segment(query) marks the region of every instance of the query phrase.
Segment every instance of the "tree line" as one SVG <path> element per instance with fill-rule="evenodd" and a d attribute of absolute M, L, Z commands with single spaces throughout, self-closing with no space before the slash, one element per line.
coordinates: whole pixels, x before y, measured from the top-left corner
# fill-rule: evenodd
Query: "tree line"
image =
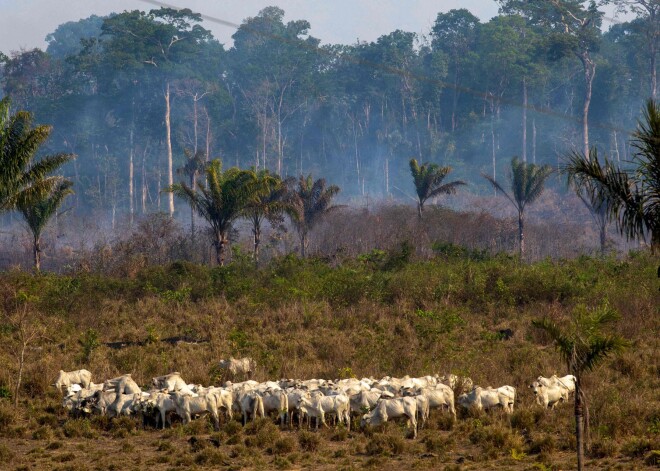
<path fill-rule="evenodd" d="M 311 35 L 308 20 L 284 21 L 284 10 L 271 6 L 244 20 L 234 33 L 232 47 L 221 45 L 203 25 L 202 16 L 187 9 L 160 8 L 146 12 L 137 10 L 65 23 L 47 36 L 47 50 L 7 51 L 0 58 L 0 86 L 16 108 L 32 112 L 37 120 L 55 126 L 46 150 L 79 156 L 62 168 L 78 190 L 71 200 L 77 213 L 96 209 L 112 216 L 145 214 L 154 211 L 176 212 L 174 194 L 162 191 L 190 172 L 188 155 L 207 163 L 218 157 L 225 167 L 252 168 L 279 176 L 308 174 L 323 175 L 342 187 L 346 196 L 406 197 L 411 191 L 407 165 L 411 157 L 443 167 L 451 165 L 460 181 L 480 182 L 474 176 L 484 172 L 497 181 L 507 171 L 512 154 L 523 162 L 557 165 L 558 156 L 578 146 L 587 155 L 592 145 L 619 163 L 628 160 L 633 152 L 627 138 L 645 98 L 656 96 L 658 5 L 644 0 L 613 0 L 594 2 L 574 0 L 500 1 L 501 14 L 484 23 L 465 8 L 438 14 L 428 36 L 398 30 L 371 41 L 347 45 L 325 44 Z M 633 19 L 603 28 L 603 8 L 606 2 L 632 14 Z"/>

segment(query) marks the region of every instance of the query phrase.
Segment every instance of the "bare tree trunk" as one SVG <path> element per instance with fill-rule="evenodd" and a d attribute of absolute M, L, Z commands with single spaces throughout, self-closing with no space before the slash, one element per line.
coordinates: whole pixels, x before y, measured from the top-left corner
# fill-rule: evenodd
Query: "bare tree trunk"
<path fill-rule="evenodd" d="M 660 254 L 660 228 L 652 228 L 651 231 L 651 250 L 652 254 Z M 660 267 L 659 269 L 659 277 L 660 275 Z"/>
<path fill-rule="evenodd" d="M 223 234 L 216 233 L 216 239 L 214 244 L 216 251 L 216 261 L 219 266 L 224 266 L 224 252 L 226 241 L 226 239 Z"/>
<path fill-rule="evenodd" d="M 524 228 L 524 217 L 523 213 L 519 211 L 518 217 L 519 241 L 519 251 L 520 259 L 522 259 L 525 253 L 525 249 Z"/>
<path fill-rule="evenodd" d="M 142 214 L 146 214 L 147 191 L 146 170 L 145 162 L 146 158 L 146 146 L 142 157 L 141 180 L 141 206 Z"/>
<path fill-rule="evenodd" d="M 536 125 L 535 116 L 533 117 L 532 142 L 532 154 L 533 164 L 536 164 L 536 142 L 537 130 Z"/>
<path fill-rule="evenodd" d="M 133 140 L 134 132 L 132 126 L 131 128 L 129 138 L 130 142 L 129 163 L 129 205 L 130 217 L 129 221 L 131 226 L 133 225 L 135 208 L 134 207 L 134 149 Z"/>
<path fill-rule="evenodd" d="M 495 140 L 494 117 L 494 104 L 491 96 L 490 108 L 491 106 L 491 133 L 492 159 L 493 175 L 493 179 L 496 180 L 496 149 Z"/>
<path fill-rule="evenodd" d="M 592 59 L 589 56 L 588 52 L 584 52 L 580 56 L 584 69 L 585 89 L 585 93 L 583 105 L 582 121 L 583 129 L 583 151 L 585 156 L 589 157 L 589 138 L 588 117 L 592 93 L 592 86 L 596 70 L 596 65 Z"/>
<path fill-rule="evenodd" d="M 41 257 L 40 238 L 38 235 L 34 235 L 33 238 L 33 251 L 34 267 L 35 271 L 39 272 L 40 270 Z"/>
<path fill-rule="evenodd" d="M 254 259 L 256 265 L 259 261 L 259 253 L 261 233 L 261 229 L 259 221 L 255 219 L 253 222 L 254 249 Z"/>
<path fill-rule="evenodd" d="M 301 256 L 302 258 L 306 258 L 306 247 L 308 242 L 307 241 L 307 232 L 303 230 L 300 234 L 301 248 Z"/>
<path fill-rule="evenodd" d="M 576 427 L 577 457 L 577 471 L 583 471 L 584 453 L 584 442 L 583 444 L 584 434 L 583 411 L 582 396 L 579 378 L 577 378 L 575 385 L 575 390 L 574 411 Z"/>
<path fill-rule="evenodd" d="M 165 115 L 166 135 L 167 157 L 167 169 L 168 187 L 170 187 L 174 184 L 173 177 L 173 156 L 171 136 L 171 124 L 170 120 L 171 116 L 170 95 L 170 84 L 168 80 L 166 84 L 165 99 L 165 104 L 166 108 Z M 170 217 L 173 217 L 175 208 L 174 207 L 174 195 L 172 192 L 168 192 L 168 210 Z"/>
<path fill-rule="evenodd" d="M 522 158 L 523 162 L 527 163 L 527 110 L 528 102 L 527 87 L 526 78 L 523 78 L 523 99 L 522 122 Z"/>
<path fill-rule="evenodd" d="M 20 389 L 22 380 L 22 376 L 25 362 L 25 354 L 27 347 L 27 343 L 23 337 L 22 339 L 21 351 L 19 357 L 19 368 L 15 387 L 14 398 L 14 406 L 18 407 Z"/>
<path fill-rule="evenodd" d="M 210 116 L 208 113 L 208 109 L 204 108 L 206 112 L 206 126 L 207 124 L 206 131 L 206 162 L 210 161 L 210 153 L 211 133 Z"/>
<path fill-rule="evenodd" d="M 190 208 L 191 210 L 191 238 L 194 244 L 195 234 L 195 223 L 194 210 L 192 204 Z M 196 188 L 196 172 L 193 172 L 190 177 L 190 186 L 193 191 L 197 191 Z"/>
<path fill-rule="evenodd" d="M 386 196 L 389 197 L 390 196 L 389 183 L 389 158 L 385 158 L 385 178 L 386 192 Z"/>

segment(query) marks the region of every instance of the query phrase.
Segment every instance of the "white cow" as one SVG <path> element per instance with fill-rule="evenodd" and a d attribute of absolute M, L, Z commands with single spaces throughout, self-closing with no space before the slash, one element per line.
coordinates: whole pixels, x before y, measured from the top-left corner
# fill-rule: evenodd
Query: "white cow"
<path fill-rule="evenodd" d="M 561 384 L 550 384 L 546 385 L 538 381 L 535 381 L 529 386 L 532 390 L 535 396 L 537 403 L 545 408 L 549 408 L 554 409 L 558 403 L 568 401 L 569 390 Z"/>
<path fill-rule="evenodd" d="M 227 360 L 221 360 L 218 365 L 220 368 L 229 372 L 232 378 L 236 377 L 238 375 L 245 375 L 249 378 L 251 377 L 256 367 L 256 364 L 254 360 L 248 357 L 237 359 L 231 357 Z"/>
<path fill-rule="evenodd" d="M 273 389 L 269 388 L 263 391 L 256 391 L 261 396 L 265 414 L 268 415 L 273 412 L 277 414 L 280 420 L 280 424 L 283 428 L 286 423 L 287 416 L 289 409 L 288 397 L 286 393 L 278 387 L 278 389 Z"/>
<path fill-rule="evenodd" d="M 170 393 L 170 394 L 175 404 L 176 412 L 182 419 L 184 424 L 189 423 L 194 415 L 203 415 L 210 413 L 213 419 L 215 429 L 219 430 L 219 418 L 217 401 L 217 397 L 212 395 L 193 397 L 186 395 L 182 395 L 176 392 Z"/>
<path fill-rule="evenodd" d="M 162 391 L 155 392 L 152 392 L 150 396 L 141 401 L 141 409 L 146 413 L 150 415 L 157 411 L 159 415 L 161 426 L 164 429 L 166 425 L 168 412 L 176 412 L 176 405 L 174 400 L 170 394 Z M 156 426 L 158 426 L 158 422 L 157 420 Z"/>
<path fill-rule="evenodd" d="M 344 423 L 349 431 L 350 429 L 350 401 L 348 396 L 342 393 L 338 393 L 325 395 L 319 392 L 311 394 L 312 399 L 317 399 L 316 404 L 322 408 L 325 416 L 327 414 L 331 414 L 336 417 L 338 423 Z M 302 401 L 300 404 L 302 411 Z"/>
<path fill-rule="evenodd" d="M 415 390 L 411 389 L 404 390 L 404 395 L 411 396 L 416 396 L 420 395 L 425 397 L 428 401 L 429 406 L 429 410 L 436 409 L 447 409 L 452 415 L 454 420 L 456 420 L 456 416 L 454 392 L 449 386 L 439 383 L 433 388 L 423 388 Z"/>
<path fill-rule="evenodd" d="M 174 372 L 167 375 L 152 378 L 152 385 L 157 389 L 167 389 L 168 392 L 177 391 L 190 395 L 194 395 L 195 393 L 191 387 L 181 378 L 181 374 L 178 372 Z"/>
<path fill-rule="evenodd" d="M 501 407 L 509 414 L 513 413 L 513 408 L 515 400 L 515 388 L 506 385 L 496 389 L 490 387 L 484 388 L 477 386 L 469 392 L 460 395 L 458 401 L 461 406 L 468 409 L 473 407 L 479 410 L 488 410 L 495 407 Z"/>
<path fill-rule="evenodd" d="M 406 417 L 408 427 L 412 427 L 413 431 L 413 438 L 417 437 L 417 403 L 415 399 L 411 397 L 404 397 L 392 399 L 381 399 L 370 413 L 363 415 L 361 423 L 362 426 L 376 426 L 386 422 L 391 419 L 402 417 Z"/>
<path fill-rule="evenodd" d="M 350 408 L 351 412 L 361 415 L 373 409 L 382 395 L 381 391 L 377 389 L 372 389 L 368 391 L 362 391 L 354 395 L 350 396 Z"/>
<path fill-rule="evenodd" d="M 464 391 L 468 391 L 472 389 L 474 385 L 472 379 L 468 377 L 463 377 L 452 374 L 448 374 L 438 378 L 438 383 L 440 383 L 449 386 L 453 390 L 459 388 Z"/>
<path fill-rule="evenodd" d="M 102 415 L 105 415 L 109 406 L 116 400 L 117 395 L 114 390 L 98 390 L 91 396 L 82 401 L 83 410 L 87 412 L 88 410 L 91 414 L 92 409 L 95 410 Z"/>
<path fill-rule="evenodd" d="M 250 416 L 254 422 L 257 416 L 265 417 L 264 406 L 262 398 L 256 391 L 244 390 L 238 392 L 234 401 L 242 415 L 243 424 L 244 426 L 247 422 Z"/>
<path fill-rule="evenodd" d="M 87 370 L 83 369 L 67 372 L 60 370 L 58 377 L 54 385 L 61 393 L 63 387 L 68 388 L 72 385 L 77 384 L 81 385 L 83 388 L 87 388 L 91 382 L 92 373 Z"/>
<path fill-rule="evenodd" d="M 140 388 L 131 377 L 130 373 L 105 381 L 103 389 L 107 391 L 108 390 L 114 390 L 118 394 L 133 394 L 141 392 Z"/>
<path fill-rule="evenodd" d="M 574 393 L 575 389 L 576 377 L 572 375 L 567 375 L 560 378 L 556 376 L 558 375 L 554 375 L 549 378 L 547 378 L 540 376 L 536 379 L 539 383 L 545 386 L 549 386 L 557 384 L 567 389 L 569 393 Z"/>

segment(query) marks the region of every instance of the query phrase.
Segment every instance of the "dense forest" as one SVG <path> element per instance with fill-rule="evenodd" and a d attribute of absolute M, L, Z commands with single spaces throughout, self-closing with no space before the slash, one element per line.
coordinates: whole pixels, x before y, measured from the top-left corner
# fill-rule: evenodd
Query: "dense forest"
<path fill-rule="evenodd" d="M 408 201 L 414 192 L 407 163 L 411 158 L 453 167 L 452 177 L 469 182 L 468 192 L 493 194 L 482 173 L 502 180 L 514 154 L 526 162 L 557 166 L 568 150 L 594 147 L 620 163 L 630 158 L 629 134 L 635 127 L 644 99 L 656 96 L 656 61 L 660 23 L 657 2 L 616 0 L 598 3 L 573 0 L 499 1 L 501 14 L 484 23 L 466 9 L 439 12 L 428 36 L 397 30 L 372 41 L 348 45 L 324 44 L 312 35 L 313 27 L 304 19 L 285 22 L 283 9 L 267 7 L 237 27 L 231 48 L 220 44 L 206 28 L 202 16 L 189 10 L 158 9 L 96 16 L 63 24 L 47 36 L 47 50 L 4 51 L 0 56 L 0 93 L 11 97 L 13 108 L 32 111 L 36 122 L 54 126 L 44 153 L 65 152 L 78 156 L 62 170 L 74 183 L 75 196 L 71 200 L 76 214 L 137 215 L 158 211 L 187 214 L 187 205 L 161 190 L 179 180 L 187 181 L 184 167 L 190 156 L 221 159 L 225 167 L 268 169 L 279 176 L 312 174 L 341 187 L 344 200 L 363 196 Z M 629 13 L 627 23 L 603 16 L 602 8 L 608 2 Z M 559 179 L 556 188 L 566 188 Z"/>

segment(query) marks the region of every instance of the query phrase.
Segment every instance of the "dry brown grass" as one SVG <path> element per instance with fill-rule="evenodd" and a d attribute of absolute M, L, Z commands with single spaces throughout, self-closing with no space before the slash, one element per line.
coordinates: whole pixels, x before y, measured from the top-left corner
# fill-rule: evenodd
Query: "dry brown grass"
<path fill-rule="evenodd" d="M 477 261 L 449 258 L 403 265 L 389 272 L 354 261 L 335 268 L 319 262 L 282 261 L 259 272 L 241 265 L 215 271 L 178 265 L 139 272 L 135 278 L 109 278 L 83 274 L 71 278 L 10 273 L 0 277 L 0 288 L 5 301 L 20 289 L 40 296 L 33 306 L 55 329 L 30 349 L 21 404 L 17 411 L 0 398 L 0 468 L 73 469 L 168 469 L 177 467 L 265 469 L 409 468 L 446 469 L 571 469 L 574 458 L 573 419 L 570 405 L 559 406 L 556 411 L 539 410 L 526 386 L 534 376 L 565 372 L 556 353 L 543 336 L 531 327 L 530 320 L 545 315 L 561 320 L 579 303 L 598 305 L 605 297 L 622 314 L 617 329 L 633 343 L 622 356 L 610 359 L 584 380 L 590 407 L 593 444 L 589 456 L 589 469 L 643 469 L 654 465 L 660 430 L 658 334 L 660 296 L 655 278 L 656 260 L 639 255 L 623 260 L 544 261 L 527 267 L 506 258 Z M 208 384 L 222 380 L 212 366 L 219 358 L 229 355 L 251 355 L 258 363 L 257 379 L 398 375 L 454 372 L 471 376 L 477 385 L 511 384 L 519 389 L 515 413 L 510 418 L 500 414 L 463 414 L 455 425 L 445 414 L 435 412 L 416 440 L 406 440 L 404 425 L 395 423 L 367 433 L 357 430 L 281 431 L 270 421 L 260 421 L 243 429 L 237 422 L 225 423 L 216 434 L 206 419 L 163 431 L 144 429 L 133 419 L 69 418 L 59 405 L 59 395 L 50 386 L 59 369 L 88 368 L 96 381 L 129 371 L 140 385 L 147 385 L 153 376 L 180 370 L 188 382 Z M 12 391 L 16 361 L 7 341 L 0 348 L 0 389 Z M 81 341 L 88 328 L 98 333 L 99 344 L 85 362 Z M 209 342 L 168 344 L 159 340 L 186 334 Z M 114 350 L 103 343 L 120 341 L 139 343 Z M 506 341 L 497 332 L 511 328 L 513 337 Z M 3 324 L 2 336 L 12 336 L 11 328 Z M 189 276 L 174 275 L 184 269 L 193 270 Z"/>

